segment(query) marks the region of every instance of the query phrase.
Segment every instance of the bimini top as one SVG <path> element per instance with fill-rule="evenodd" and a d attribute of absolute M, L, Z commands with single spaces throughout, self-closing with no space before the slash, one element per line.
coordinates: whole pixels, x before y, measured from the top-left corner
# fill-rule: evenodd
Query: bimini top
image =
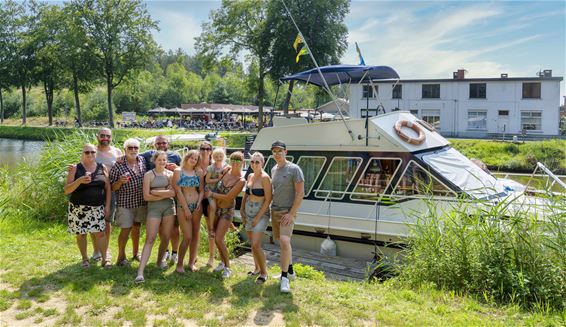
<path fill-rule="evenodd" d="M 329 86 L 341 84 L 349 84 L 358 83 L 362 81 L 392 79 L 399 79 L 399 76 L 395 70 L 387 66 L 345 65 L 333 65 L 320 67 L 320 71 L 326 80 Z M 296 80 L 315 85 L 320 87 L 324 87 L 324 83 L 317 69 L 314 68 L 309 70 L 280 78 L 280 81 Z"/>

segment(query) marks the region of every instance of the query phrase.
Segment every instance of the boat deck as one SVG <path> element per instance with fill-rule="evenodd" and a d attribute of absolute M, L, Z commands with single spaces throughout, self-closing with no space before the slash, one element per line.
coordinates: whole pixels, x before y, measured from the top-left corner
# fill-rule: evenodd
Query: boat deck
<path fill-rule="evenodd" d="M 366 280 L 366 272 L 369 262 L 357 259 L 335 256 L 336 257 L 325 256 L 318 253 L 299 249 L 293 249 L 293 264 L 299 263 L 311 266 L 317 270 L 322 271 L 327 279 L 332 280 L 340 280 L 361 281 Z M 263 247 L 266 255 L 268 266 L 278 265 L 280 253 L 279 246 L 274 244 L 265 244 L 264 242 Z M 248 267 L 251 271 L 254 266 L 253 259 L 251 252 L 244 253 L 233 261 Z"/>

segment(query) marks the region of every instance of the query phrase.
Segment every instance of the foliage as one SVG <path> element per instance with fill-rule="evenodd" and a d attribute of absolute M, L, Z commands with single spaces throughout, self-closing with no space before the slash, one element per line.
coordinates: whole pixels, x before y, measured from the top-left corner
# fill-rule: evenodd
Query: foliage
<path fill-rule="evenodd" d="M 566 174 L 566 140 L 560 140 L 556 139 L 552 140 L 536 141 L 515 144 L 507 142 L 492 141 L 486 140 L 469 140 L 451 139 L 450 141 L 454 147 L 466 156 L 470 158 L 476 158 L 487 164 L 490 169 L 498 171 L 532 172 L 536 166 L 536 162 L 539 161 L 546 165 L 550 170 L 558 174 Z"/>
<path fill-rule="evenodd" d="M 482 203 L 463 200 L 455 203 L 453 207 L 441 209 L 436 202 L 426 200 L 427 210 L 413 213 L 415 224 L 411 225 L 412 233 L 406 255 L 406 263 L 401 277 L 415 285 L 431 283 L 442 289 L 471 294 L 489 303 L 516 304 L 530 309 L 549 310 L 564 310 L 566 306 L 566 227 L 566 199 L 562 197 L 548 198 L 541 209 L 546 213 L 544 217 L 526 209 L 520 205 L 521 199 L 504 199 L 498 203 Z"/>

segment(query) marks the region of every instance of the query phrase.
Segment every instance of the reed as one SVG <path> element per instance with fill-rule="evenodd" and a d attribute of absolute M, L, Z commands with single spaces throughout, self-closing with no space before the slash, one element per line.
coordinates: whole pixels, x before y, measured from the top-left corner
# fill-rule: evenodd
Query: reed
<path fill-rule="evenodd" d="M 566 309 L 566 199 L 562 197 L 547 197 L 541 211 L 529 211 L 520 198 L 509 198 L 499 202 L 472 201 L 464 199 L 458 201 L 448 210 L 440 208 L 437 203 L 431 200 L 426 200 L 427 210 L 412 214 L 417 222 L 413 225 L 401 278 L 414 286 L 418 286 L 432 283 L 439 288 L 473 295 L 489 303 L 520 305 L 524 308 L 544 311 L 555 310 L 559 311 Z"/>

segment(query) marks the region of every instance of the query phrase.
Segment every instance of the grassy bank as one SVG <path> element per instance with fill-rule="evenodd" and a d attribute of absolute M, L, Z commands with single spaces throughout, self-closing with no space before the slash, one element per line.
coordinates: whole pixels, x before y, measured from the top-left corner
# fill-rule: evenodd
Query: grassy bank
<path fill-rule="evenodd" d="M 137 262 L 130 267 L 114 267 L 108 271 L 96 265 L 87 270 L 81 268 L 79 262 L 80 257 L 72 236 L 68 235 L 63 224 L 33 220 L 15 216 L 0 219 L 0 268 L 0 324 L 13 325 L 41 324 L 45 325 L 172 326 L 193 325 L 216 326 L 250 325 L 327 326 L 358 326 L 362 325 L 399 326 L 511 326 L 535 325 L 562 326 L 565 319 L 558 314 L 526 313 L 517 306 L 498 307 L 481 303 L 469 297 L 425 286 L 413 289 L 394 281 L 381 284 L 330 281 L 308 266 L 299 266 L 297 270 L 298 278 L 293 284 L 293 293 L 288 295 L 280 294 L 277 280 L 270 279 L 262 286 L 258 286 L 244 273 L 251 268 L 240 264 L 234 264 L 234 276 L 226 281 L 200 264 L 199 271 L 184 275 L 175 274 L 173 266 L 163 272 L 151 262 L 147 268 L 146 283 L 140 286 L 133 284 Z M 111 241 L 112 254 L 116 255 L 116 232 Z M 270 267 L 270 275 L 277 273 L 278 268 Z M 199 262 L 206 262 L 206 256 L 199 258 Z"/>

